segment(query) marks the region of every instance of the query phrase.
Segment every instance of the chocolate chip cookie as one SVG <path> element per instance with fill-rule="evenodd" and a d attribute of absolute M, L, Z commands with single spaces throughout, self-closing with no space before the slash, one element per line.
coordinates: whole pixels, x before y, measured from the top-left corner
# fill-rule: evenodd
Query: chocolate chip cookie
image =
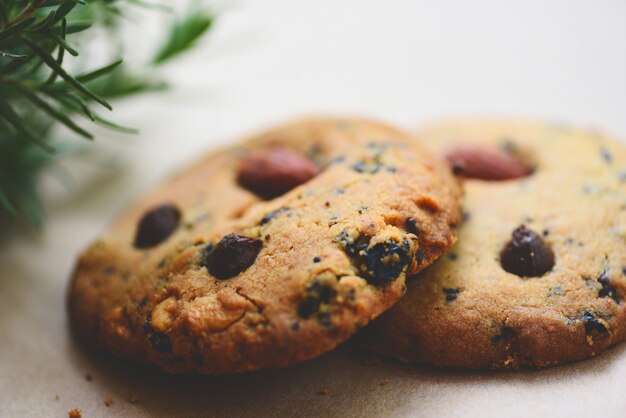
<path fill-rule="evenodd" d="M 225 373 L 288 365 L 329 351 L 397 301 L 405 292 L 405 277 L 422 269 L 450 248 L 455 239 L 453 226 L 460 220 L 460 186 L 447 167 L 408 135 L 387 125 L 363 119 L 308 119 L 283 126 L 211 154 L 138 201 L 80 256 L 70 285 L 68 302 L 71 322 L 78 335 L 121 356 L 156 365 L 169 372 Z"/>
<path fill-rule="evenodd" d="M 465 192 L 463 221 L 458 230 L 458 244 L 432 266 L 409 281 L 407 296 L 369 326 L 359 342 L 366 348 L 407 362 L 466 368 L 516 368 L 524 366 L 542 367 L 580 360 L 593 356 L 626 339 L 626 152 L 624 146 L 597 132 L 570 129 L 560 125 L 499 121 L 469 121 L 440 125 L 424 131 L 422 141 L 448 160 L 454 172 L 464 179 Z"/>

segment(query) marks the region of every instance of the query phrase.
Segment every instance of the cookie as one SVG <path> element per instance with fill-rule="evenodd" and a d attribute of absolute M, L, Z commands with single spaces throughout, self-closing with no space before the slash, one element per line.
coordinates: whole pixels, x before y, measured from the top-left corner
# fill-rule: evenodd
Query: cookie
<path fill-rule="evenodd" d="M 407 296 L 373 323 L 359 341 L 364 348 L 408 362 L 460 368 L 496 368 L 541 367 L 581 360 L 598 354 L 626 338 L 626 152 L 624 146 L 596 132 L 576 130 L 550 124 L 501 121 L 468 121 L 438 125 L 423 132 L 420 138 L 440 155 L 446 156 L 456 174 L 464 178 L 464 219 L 458 230 L 458 242 L 449 253 L 408 283 Z"/>
<path fill-rule="evenodd" d="M 227 373 L 288 365 L 329 351 L 397 301 L 405 293 L 405 277 L 427 266 L 447 250 L 455 240 L 453 227 L 460 219 L 460 187 L 444 162 L 440 162 L 403 132 L 374 121 L 327 118 L 305 120 L 282 126 L 207 156 L 134 204 L 107 231 L 80 256 L 70 285 L 68 302 L 71 323 L 79 336 L 118 355 L 156 365 L 169 372 Z"/>

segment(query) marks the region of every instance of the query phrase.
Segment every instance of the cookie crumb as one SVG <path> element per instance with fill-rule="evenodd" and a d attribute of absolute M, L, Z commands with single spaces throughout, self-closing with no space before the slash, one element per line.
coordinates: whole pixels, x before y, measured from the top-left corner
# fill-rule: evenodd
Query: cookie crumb
<path fill-rule="evenodd" d="M 327 388 L 323 388 L 320 392 L 319 390 L 319 394 L 323 396 L 328 396 L 330 394 L 330 390 Z"/>
<path fill-rule="evenodd" d="M 129 397 L 128 401 L 131 403 L 138 403 L 139 401 L 139 396 L 136 394 L 131 394 Z"/>
<path fill-rule="evenodd" d="M 69 418 L 82 418 L 82 413 L 80 409 L 78 408 L 76 408 L 69 411 L 68 410 L 68 414 Z"/>
<path fill-rule="evenodd" d="M 382 379 L 379 383 L 380 386 L 387 386 L 389 384 L 389 380 L 386 378 L 384 379 Z"/>
<path fill-rule="evenodd" d="M 55 401 L 59 401 L 60 399 L 59 395 L 57 393 L 54 397 L 54 398 Z"/>
<path fill-rule="evenodd" d="M 113 399 L 109 397 L 110 398 L 105 399 L 104 404 L 106 407 L 110 407 L 114 402 Z"/>
<path fill-rule="evenodd" d="M 85 375 L 85 379 L 89 382 L 91 382 L 93 379 L 92 375 L 88 373 Z"/>

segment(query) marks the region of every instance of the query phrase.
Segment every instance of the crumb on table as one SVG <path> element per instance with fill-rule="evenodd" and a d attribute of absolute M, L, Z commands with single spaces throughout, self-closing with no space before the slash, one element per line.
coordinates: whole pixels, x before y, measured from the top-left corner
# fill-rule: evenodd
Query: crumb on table
<path fill-rule="evenodd" d="M 69 418 L 80 418 L 82 417 L 82 413 L 80 409 L 81 408 L 75 408 L 71 410 L 68 413 Z"/>
<path fill-rule="evenodd" d="M 136 394 L 131 394 L 128 399 L 130 403 L 135 403 L 139 402 L 139 396 Z"/>
<path fill-rule="evenodd" d="M 110 396 L 109 398 L 105 399 L 104 403 L 106 407 L 110 407 L 114 402 L 112 398 Z"/>
<path fill-rule="evenodd" d="M 327 388 L 323 388 L 320 392 L 319 390 L 319 394 L 323 396 L 326 396 L 330 394 L 330 390 Z"/>

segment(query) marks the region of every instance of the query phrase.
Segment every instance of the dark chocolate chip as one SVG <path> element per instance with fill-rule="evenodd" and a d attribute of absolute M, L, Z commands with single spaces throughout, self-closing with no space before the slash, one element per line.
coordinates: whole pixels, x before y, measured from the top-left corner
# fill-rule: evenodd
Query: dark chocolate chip
<path fill-rule="evenodd" d="M 319 324 L 327 328 L 331 326 L 332 325 L 331 318 L 331 314 L 328 312 L 322 312 L 317 315 L 317 320 Z"/>
<path fill-rule="evenodd" d="M 455 252 L 451 252 L 447 254 L 447 258 L 452 261 L 453 261 L 457 260 L 458 256 Z"/>
<path fill-rule="evenodd" d="M 446 295 L 446 302 L 452 302 L 456 300 L 458 296 L 461 292 L 462 291 L 456 288 L 443 288 L 443 290 Z"/>
<path fill-rule="evenodd" d="M 544 237 L 549 235 L 550 232 L 549 229 L 544 229 L 542 232 L 542 233 Z"/>
<path fill-rule="evenodd" d="M 300 327 L 300 322 L 298 321 L 296 321 L 292 323 L 291 328 L 294 331 L 299 331 Z"/>
<path fill-rule="evenodd" d="M 321 257 L 317 256 L 313 258 L 313 263 L 319 263 L 321 261 Z"/>
<path fill-rule="evenodd" d="M 271 212 L 270 212 L 263 217 L 260 222 L 260 225 L 264 225 L 266 224 L 281 214 L 290 210 L 290 208 L 288 207 L 281 207 Z"/>
<path fill-rule="evenodd" d="M 244 271 L 253 264 L 262 247 L 262 241 L 255 239 L 235 234 L 229 234 L 222 239 L 210 253 L 203 257 L 202 265 L 206 266 L 212 275 L 221 280 L 230 278 Z"/>
<path fill-rule="evenodd" d="M 156 332 L 151 326 L 151 313 L 148 314 L 144 323 L 144 331 L 148 334 L 148 338 L 154 348 L 159 352 L 165 354 L 170 353 L 172 349 L 172 345 L 170 340 L 168 336 L 164 333 Z"/>
<path fill-rule="evenodd" d="M 159 352 L 163 354 L 170 353 L 172 349 L 172 345 L 169 338 L 166 334 L 155 332 L 149 336 L 150 341 L 153 347 Z"/>
<path fill-rule="evenodd" d="M 134 246 L 141 249 L 155 246 L 166 240 L 177 228 L 179 224 L 181 216 L 180 210 L 172 204 L 167 203 L 158 206 L 145 213 L 139 223 L 134 242 Z"/>
<path fill-rule="evenodd" d="M 458 176 L 463 174 L 464 170 L 463 165 L 462 165 L 458 163 L 454 163 L 453 165 L 452 163 L 452 171 L 455 176 Z"/>
<path fill-rule="evenodd" d="M 298 304 L 298 315 L 301 317 L 306 319 L 316 312 L 319 308 L 320 304 L 318 300 L 312 297 L 306 297 Z"/>
<path fill-rule="evenodd" d="M 504 326 L 501 330 L 500 334 L 496 335 L 492 337 L 491 342 L 494 345 L 512 338 L 516 335 L 512 328 L 508 327 L 509 326 Z"/>
<path fill-rule="evenodd" d="M 381 285 L 390 283 L 397 279 L 400 274 L 412 263 L 413 258 L 409 254 L 410 246 L 406 239 L 402 245 L 392 240 L 376 244 L 369 249 L 370 238 L 362 237 L 353 242 L 345 242 L 344 245 L 360 275 L 372 284 Z M 342 242 L 342 237 L 340 233 L 340 242 Z"/>
<path fill-rule="evenodd" d="M 308 318 L 312 315 L 317 312 L 322 304 L 329 304 L 335 295 L 336 293 L 334 289 L 330 284 L 322 282 L 318 280 L 313 280 L 305 289 L 305 297 L 300 302 L 298 306 L 298 315 L 303 318 Z"/>
<path fill-rule="evenodd" d="M 601 147 L 601 155 L 603 160 L 608 163 L 611 163 L 613 159 L 613 157 L 610 151 L 605 147 Z"/>
<path fill-rule="evenodd" d="M 599 332 L 597 333 L 603 334 L 608 333 L 608 329 L 600 322 L 594 314 L 587 311 L 584 311 L 581 315 L 580 319 L 583 321 L 586 334 L 590 334 L 594 331 Z"/>
<path fill-rule="evenodd" d="M 139 305 L 138 303 L 139 308 L 144 308 L 148 301 L 148 298 L 144 297 L 139 303 Z"/>
<path fill-rule="evenodd" d="M 539 277 L 551 270 L 554 265 L 554 255 L 552 251 L 542 239 L 542 238 L 533 231 L 522 225 L 513 231 L 511 240 L 505 246 L 501 252 L 500 257 L 500 262 L 503 269 L 521 277 Z"/>
<path fill-rule="evenodd" d="M 351 168 L 357 172 L 361 173 L 374 174 L 378 173 L 383 166 L 379 161 L 373 161 L 369 162 L 362 160 L 352 165 Z"/>
<path fill-rule="evenodd" d="M 416 235 L 420 235 L 420 229 L 415 218 L 411 217 L 410 217 L 406 219 L 405 223 L 405 227 L 407 231 Z"/>
<path fill-rule="evenodd" d="M 597 280 L 601 284 L 601 288 L 599 291 L 599 297 L 609 297 L 618 304 L 621 302 L 621 299 L 617 292 L 615 287 L 611 285 L 610 278 L 609 278 L 606 270 L 603 270 L 600 274 Z"/>

